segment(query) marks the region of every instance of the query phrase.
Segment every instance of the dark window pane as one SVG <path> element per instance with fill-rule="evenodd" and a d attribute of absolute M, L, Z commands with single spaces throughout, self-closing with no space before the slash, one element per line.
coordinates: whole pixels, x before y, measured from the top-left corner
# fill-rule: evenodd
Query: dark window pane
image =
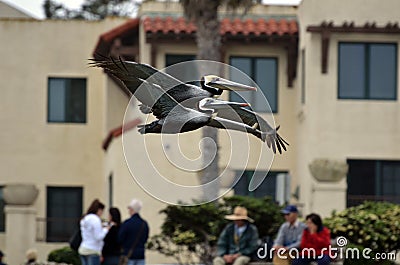
<path fill-rule="evenodd" d="M 60 122 L 65 121 L 66 115 L 66 100 L 65 102 L 66 94 L 66 90 L 65 83 L 63 79 L 56 79 L 52 78 L 50 79 L 49 80 L 49 93 L 48 97 L 49 105 L 48 119 L 49 121 Z"/>
<path fill-rule="evenodd" d="M 269 107 L 265 103 L 265 98 L 267 99 L 271 109 L 273 112 L 277 112 L 277 64 L 276 59 L 266 58 L 258 58 L 255 63 L 255 80 L 259 87 L 260 87 L 261 91 L 257 91 L 255 99 L 255 106 L 252 108 L 256 111 L 265 112 L 269 112 Z"/>
<path fill-rule="evenodd" d="M 234 187 L 234 191 L 235 195 L 238 195 L 245 196 L 249 195 L 248 187 L 249 183 L 248 174 L 249 176 L 250 172 L 246 171 L 244 172 L 243 172 L 242 176 L 238 175 L 242 172 L 236 172 L 238 178 L 239 176 L 240 178 L 239 180 Z"/>
<path fill-rule="evenodd" d="M 236 171 L 236 177 L 240 177 L 240 174 L 242 174 L 240 179 L 234 187 L 234 191 L 235 195 L 239 195 L 256 197 L 260 198 L 261 197 L 270 196 L 274 201 L 276 196 L 276 191 L 277 175 L 283 172 L 278 172 L 256 171 L 254 175 L 263 176 L 268 175 L 257 189 L 251 192 L 248 190 L 249 184 L 253 176 L 254 172 L 255 171 L 247 170 L 242 173 L 242 171 Z"/>
<path fill-rule="evenodd" d="M 198 81 L 199 77 L 198 75 L 198 71 L 192 68 L 183 67 L 179 66 L 172 66 L 171 68 L 167 68 L 166 72 L 171 75 L 182 81 L 188 82 L 189 81 Z M 195 55 L 185 55 L 167 54 L 165 60 L 166 58 L 166 67 L 179 63 L 193 60 L 197 59 Z"/>
<path fill-rule="evenodd" d="M 365 98 L 365 45 L 361 44 L 341 43 L 339 45 L 339 98 Z"/>
<path fill-rule="evenodd" d="M 67 98 L 68 110 L 67 114 L 68 114 L 67 120 L 71 122 L 79 122 L 83 123 L 86 122 L 86 79 L 71 79 L 66 82 L 69 93 Z"/>
<path fill-rule="evenodd" d="M 171 54 L 167 54 L 166 57 L 166 67 L 167 67 L 174 64 L 187 61 L 195 60 L 196 56 L 194 55 L 187 55 Z"/>
<path fill-rule="evenodd" d="M 379 99 L 395 99 L 396 97 L 396 64 L 397 60 L 396 51 L 396 46 L 393 44 L 371 44 L 369 50 L 370 62 L 369 75 L 370 79 L 369 90 L 370 98 Z"/>
<path fill-rule="evenodd" d="M 232 57 L 230 60 L 230 64 L 234 67 L 235 67 L 239 70 L 233 69 L 231 69 L 230 74 L 230 79 L 233 81 L 244 84 L 249 80 L 245 78 L 245 74 L 246 75 L 250 77 L 252 76 L 251 58 Z M 230 101 L 237 102 L 247 102 L 252 103 L 253 99 L 253 91 L 242 91 L 238 92 L 232 91 L 230 93 Z"/>
<path fill-rule="evenodd" d="M 269 106 L 266 103 L 266 98 L 273 112 L 277 112 L 277 89 L 278 91 L 277 82 L 277 60 L 274 58 L 239 57 L 230 57 L 230 64 L 243 72 L 244 73 L 241 73 L 231 69 L 230 79 L 236 82 L 251 85 L 251 80 L 244 78 L 243 74 L 245 74 L 255 81 L 260 88 L 258 91 L 250 91 L 230 92 L 230 100 L 240 102 L 245 101 L 251 104 L 253 110 L 261 112 L 270 112 Z"/>
<path fill-rule="evenodd" d="M 254 197 L 258 197 L 258 198 L 262 197 L 269 196 L 274 200 L 275 200 L 276 194 L 276 174 L 273 172 L 268 172 L 268 174 L 267 176 L 261 184 L 255 191 L 254 189 Z M 256 174 L 262 175 L 266 176 L 266 172 L 256 172 Z"/>
<path fill-rule="evenodd" d="M 48 122 L 61 122 L 84 123 L 86 122 L 86 79 L 78 78 L 68 79 L 70 78 L 49 78 L 48 83 Z"/>
<path fill-rule="evenodd" d="M 348 160 L 349 169 L 348 174 L 347 180 L 348 186 L 348 194 L 353 195 L 375 195 L 375 160 Z"/>
<path fill-rule="evenodd" d="M 47 187 L 47 219 L 46 234 L 48 242 L 66 242 L 70 237 L 76 228 L 77 227 L 77 223 L 82 214 L 82 188 L 78 187 Z"/>
<path fill-rule="evenodd" d="M 382 165 L 382 195 L 384 196 L 388 196 L 389 201 L 400 203 L 400 162 L 395 161 L 392 161 L 388 162 L 383 162 Z"/>

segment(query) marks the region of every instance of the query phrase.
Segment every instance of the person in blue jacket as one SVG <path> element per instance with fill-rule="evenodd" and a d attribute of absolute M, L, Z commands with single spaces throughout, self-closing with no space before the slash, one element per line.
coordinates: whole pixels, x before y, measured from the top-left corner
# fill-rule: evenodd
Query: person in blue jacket
<path fill-rule="evenodd" d="M 142 202 L 137 199 L 133 199 L 128 206 L 128 210 L 131 217 L 125 221 L 124 221 L 119 230 L 118 239 L 119 244 L 122 245 L 123 255 L 128 255 L 132 248 L 133 250 L 130 256 L 128 256 L 128 265 L 145 265 L 145 245 L 148 239 L 149 233 L 149 228 L 148 224 L 139 214 L 142 207 Z"/>

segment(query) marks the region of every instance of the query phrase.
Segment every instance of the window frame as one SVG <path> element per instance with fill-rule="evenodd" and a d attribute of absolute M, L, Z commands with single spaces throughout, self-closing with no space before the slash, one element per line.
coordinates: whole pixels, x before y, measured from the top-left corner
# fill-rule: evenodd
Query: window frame
<path fill-rule="evenodd" d="M 276 109 L 272 108 L 268 98 L 264 95 L 267 98 L 268 102 L 270 108 L 272 113 L 276 114 L 279 110 L 279 60 L 278 56 L 254 56 L 234 55 L 229 55 L 229 65 L 236 68 L 241 71 L 242 70 L 232 65 L 232 58 L 245 59 L 250 59 L 250 65 L 251 69 L 250 70 L 251 74 L 249 77 L 257 84 L 255 77 L 256 62 L 257 59 L 271 59 L 275 61 L 276 70 L 275 73 L 275 81 L 276 85 L 275 102 Z M 270 113 L 270 112 L 263 110 L 254 110 L 260 113 Z M 231 96 L 229 92 L 229 100 L 231 100 Z M 252 98 L 252 101 L 254 100 L 255 94 L 254 94 Z M 261 90 L 263 94 L 265 94 L 264 93 L 261 87 L 260 88 Z M 252 104 L 252 102 L 248 103 Z"/>
<path fill-rule="evenodd" d="M 86 77 L 72 77 L 52 76 L 48 76 L 47 79 L 47 123 L 52 124 L 87 124 L 88 122 L 88 78 Z M 84 80 L 85 84 L 85 89 L 84 93 L 85 97 L 84 99 L 85 107 L 84 120 L 82 121 L 71 121 L 64 119 L 63 121 L 53 120 L 50 119 L 50 90 L 50 81 L 51 79 L 66 80 L 74 80 L 72 79 L 79 80 Z M 65 97 L 64 100 L 66 100 Z"/>
<path fill-rule="evenodd" d="M 46 242 L 66 242 L 70 239 L 69 238 L 74 231 L 74 230 L 70 231 L 69 230 L 70 234 L 64 238 L 58 238 L 50 233 L 50 231 L 51 231 L 49 218 L 67 218 L 71 219 L 68 217 L 58 217 L 50 216 L 51 208 L 49 204 L 50 198 L 50 190 L 74 190 L 78 191 L 79 197 L 78 201 L 80 201 L 80 205 L 78 205 L 77 212 L 79 212 L 79 216 L 77 216 L 76 221 L 79 221 L 82 215 L 83 211 L 83 200 L 84 188 L 81 186 L 46 186 L 46 229 L 45 227 L 46 232 L 46 236 L 45 238 Z"/>
<path fill-rule="evenodd" d="M 270 196 L 273 201 L 276 201 L 276 192 L 277 192 L 276 188 L 277 176 L 280 174 L 288 174 L 288 171 L 276 170 L 278 171 L 264 170 L 256 170 L 261 173 L 261 172 L 266 173 L 266 177 L 265 178 L 271 177 L 271 176 L 275 177 L 274 183 L 275 183 L 274 191 L 273 195 L 266 194 L 262 196 L 257 196 L 256 192 L 261 186 L 264 182 L 265 183 L 266 178 L 255 190 L 251 191 L 250 192 L 247 188 L 246 190 L 246 194 L 242 195 L 243 196 L 247 196 L 251 197 L 260 198 L 267 196 Z M 245 178 L 246 189 L 249 185 L 251 180 L 251 178 L 249 178 L 249 173 L 252 177 L 254 174 L 255 170 L 249 170 L 251 169 L 247 170 L 235 170 L 235 179 L 238 179 L 233 187 L 233 190 L 236 195 L 237 194 L 235 189 L 239 182 L 241 181 Z M 236 175 L 240 172 L 242 172 L 241 176 Z"/>
<path fill-rule="evenodd" d="M 338 77 L 337 82 L 337 99 L 342 100 L 368 100 L 389 101 L 397 101 L 398 91 L 398 72 L 397 74 L 398 68 L 398 44 L 395 42 L 374 42 L 352 41 L 338 41 L 337 52 L 338 59 L 337 68 L 337 73 Z M 394 71 L 395 75 L 394 86 L 394 98 L 374 98 L 370 96 L 370 79 L 368 73 L 370 69 L 370 48 L 374 45 L 392 45 L 395 49 L 395 67 Z M 341 59 L 341 44 L 356 44 L 363 45 L 365 49 L 364 53 L 365 59 L 365 63 L 363 71 L 364 79 L 365 82 L 363 91 L 364 93 L 364 97 L 344 97 L 340 95 L 341 88 L 340 87 L 340 83 L 341 77 L 340 73 Z"/>
<path fill-rule="evenodd" d="M 400 200 L 400 192 L 397 194 L 389 194 L 384 188 L 384 181 L 385 175 L 383 169 L 389 166 L 394 166 L 394 168 L 400 169 L 400 160 L 390 160 L 368 159 L 360 159 L 350 158 L 346 160 L 349 166 L 349 170 L 346 181 L 348 187 L 346 194 L 346 203 L 347 207 L 348 207 L 360 204 L 361 202 L 356 202 L 352 197 L 356 196 L 365 197 L 374 198 L 378 198 L 374 200 L 381 200 L 380 198 L 392 199 L 396 200 Z M 369 177 L 368 182 L 363 175 L 363 185 L 362 186 L 364 194 L 362 192 L 360 195 L 360 191 L 357 187 L 360 183 L 354 180 L 359 180 L 360 175 L 359 170 L 355 175 L 352 166 L 354 164 L 356 169 L 361 168 L 369 173 L 365 175 Z M 400 175 L 399 179 L 396 183 L 400 183 Z M 370 185 L 365 186 L 366 182 Z M 389 201 L 393 203 L 397 203 L 390 200 Z"/>

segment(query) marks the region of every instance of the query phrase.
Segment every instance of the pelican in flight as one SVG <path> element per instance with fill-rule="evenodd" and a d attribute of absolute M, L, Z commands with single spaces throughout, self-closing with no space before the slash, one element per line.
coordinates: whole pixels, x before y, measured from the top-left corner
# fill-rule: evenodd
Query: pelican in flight
<path fill-rule="evenodd" d="M 213 75 L 202 76 L 199 82 L 185 83 L 166 73 L 160 71 L 150 65 L 110 58 L 105 58 L 101 59 L 92 59 L 92 65 L 102 68 L 116 77 L 121 80 L 131 93 L 141 102 L 140 109 L 142 112 L 147 114 L 152 112 L 159 120 L 150 124 L 141 126 L 140 133 L 157 132 L 163 128 L 165 133 L 170 132 L 163 125 L 166 119 L 176 118 L 175 122 L 181 122 L 179 117 L 174 115 L 167 118 L 171 113 L 178 114 L 170 111 L 175 108 L 180 114 L 187 113 L 195 114 L 196 118 L 187 125 L 184 125 L 179 132 L 183 132 L 195 127 L 203 122 L 206 116 L 213 119 L 209 120 L 206 125 L 221 128 L 225 126 L 234 127 L 225 129 L 236 129 L 249 132 L 266 142 L 273 152 L 285 150 L 288 143 L 277 133 L 279 126 L 275 129 L 270 126 L 267 121 L 253 111 L 238 103 L 211 101 L 212 98 L 216 98 L 221 95 L 224 90 L 256 90 L 256 88 L 238 83 Z M 202 122 L 198 121 L 195 125 L 194 122 L 202 117 Z M 215 118 L 221 119 L 216 123 Z M 210 115 L 210 108 L 214 112 Z M 208 112 L 203 110 L 209 108 Z M 199 112 L 202 115 L 196 116 Z M 209 100 L 202 101 L 204 98 Z"/>
<path fill-rule="evenodd" d="M 198 101 L 195 108 L 191 108 L 185 107 L 164 91 L 159 85 L 150 83 L 143 80 L 141 89 L 144 89 L 152 98 L 151 100 L 155 102 L 152 107 L 152 113 L 158 119 L 148 124 L 138 125 L 140 134 L 157 133 L 162 133 L 171 134 L 189 132 L 200 128 L 204 126 L 209 126 L 221 129 L 228 129 L 246 132 L 250 133 L 263 140 L 265 140 L 265 134 L 254 128 L 243 123 L 222 118 L 216 115 L 219 109 L 232 108 L 232 106 L 239 107 L 244 107 L 248 105 L 247 103 L 241 103 L 225 101 L 213 98 L 204 98 Z M 142 99 L 138 98 L 138 100 L 146 102 L 150 100 L 147 99 Z"/>

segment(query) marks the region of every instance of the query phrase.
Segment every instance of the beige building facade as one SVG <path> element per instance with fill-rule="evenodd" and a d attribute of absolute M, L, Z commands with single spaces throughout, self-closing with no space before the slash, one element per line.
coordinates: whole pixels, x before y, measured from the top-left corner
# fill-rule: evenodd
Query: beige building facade
<path fill-rule="evenodd" d="M 181 170 L 176 164 L 184 163 L 181 153 L 194 162 L 192 166 L 199 166 L 201 131 L 181 134 L 179 139 L 154 135 L 140 135 L 135 127 L 148 119 L 137 108 L 138 102 L 130 97 L 122 87 L 100 69 L 88 67 L 88 60 L 94 53 L 118 56 L 163 68 L 174 62 L 192 59 L 196 52 L 194 33 L 188 30 L 188 24 L 177 23 L 182 14 L 178 4 L 150 2 L 141 7 L 138 19 L 107 19 L 103 21 L 42 21 L 31 19 L 0 19 L 1 37 L 8 41 L 1 44 L 1 77 L 0 118 L 3 128 L 0 132 L 2 143 L 0 165 L 3 171 L 0 181 L 2 187 L 15 183 L 32 183 L 38 188 L 38 195 L 33 204 L 25 207 L 24 212 L 36 220 L 32 233 L 35 238 L 29 246 L 39 249 L 39 259 L 44 260 L 52 249 L 67 245 L 65 230 L 59 230 L 60 222 L 67 222 L 70 231 L 77 212 L 83 213 L 95 197 L 101 199 L 108 206 L 118 206 L 126 219 L 126 205 L 134 196 L 144 201 L 142 216 L 149 221 L 151 234 L 159 233 L 163 217 L 158 211 L 178 198 L 189 198 L 200 195 L 190 189 L 174 194 L 162 180 L 153 180 L 153 175 L 164 175 L 168 181 L 182 186 L 195 186 L 199 184 L 198 171 Z M 366 199 L 387 200 L 399 203 L 400 190 L 399 103 L 399 48 L 400 36 L 398 13 L 400 2 L 389 0 L 384 5 L 378 0 L 365 1 L 303 0 L 298 7 L 258 6 L 242 19 L 260 23 L 251 28 L 225 16 L 223 37 L 223 62 L 234 66 L 249 74 L 263 92 L 267 94 L 273 116 L 253 98 L 251 103 L 269 121 L 281 126 L 279 132 L 290 144 L 288 151 L 273 157 L 270 150 L 253 136 L 242 142 L 242 133 L 229 135 L 223 131 L 219 132 L 220 145 L 221 193 L 255 196 L 272 196 L 281 203 L 290 202 L 299 205 L 303 214 L 314 212 L 327 216 L 334 210 L 340 210 Z M 7 233 L 13 229 L 9 219 L 0 234 L 0 247 L 6 254 L 10 264 L 22 263 L 24 252 L 14 249 L 7 240 Z M 248 188 L 253 171 L 267 177 L 257 190 L 250 192 Z M 156 253 L 148 251 L 147 262 L 151 264 L 174 262 Z M 169 23 L 183 28 L 179 31 L 167 31 Z M 239 177 L 239 183 L 230 191 L 231 180 Z M 11 212 L 22 209 L 17 205 L 8 205 Z M 157 28 L 155 21 L 164 25 L 166 32 Z M 149 167 L 156 168 L 158 172 L 149 171 Z M 237 150 L 249 150 L 239 155 Z"/>

